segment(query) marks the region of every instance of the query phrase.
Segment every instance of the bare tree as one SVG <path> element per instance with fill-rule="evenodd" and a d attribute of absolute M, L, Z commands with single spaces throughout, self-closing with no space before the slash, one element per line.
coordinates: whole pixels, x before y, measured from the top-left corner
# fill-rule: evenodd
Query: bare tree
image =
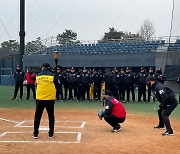
<path fill-rule="evenodd" d="M 144 20 L 143 26 L 142 24 L 141 27 L 139 34 L 146 40 L 149 40 L 150 36 L 151 38 L 155 32 L 154 26 L 152 22 L 148 19 Z"/>

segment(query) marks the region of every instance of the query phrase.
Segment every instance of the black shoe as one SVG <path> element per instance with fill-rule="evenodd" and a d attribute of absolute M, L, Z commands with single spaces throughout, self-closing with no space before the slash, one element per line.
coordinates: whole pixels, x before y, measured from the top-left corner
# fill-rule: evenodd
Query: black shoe
<path fill-rule="evenodd" d="M 52 135 L 51 133 L 47 136 L 50 138 L 54 138 L 55 137 L 53 133 Z"/>
<path fill-rule="evenodd" d="M 122 128 L 121 127 L 119 128 L 114 129 L 113 128 L 112 133 L 118 133 Z"/>
<path fill-rule="evenodd" d="M 174 135 L 173 131 L 167 131 L 163 133 L 162 136 L 174 136 Z"/>
<path fill-rule="evenodd" d="M 34 139 L 38 139 L 38 134 L 33 134 L 32 137 Z"/>
<path fill-rule="evenodd" d="M 164 126 L 157 125 L 153 127 L 155 128 L 153 129 L 164 129 Z"/>

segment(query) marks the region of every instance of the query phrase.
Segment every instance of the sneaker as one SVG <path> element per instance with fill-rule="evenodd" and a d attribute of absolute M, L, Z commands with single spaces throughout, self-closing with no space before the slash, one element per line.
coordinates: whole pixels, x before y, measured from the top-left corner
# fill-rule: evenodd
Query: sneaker
<path fill-rule="evenodd" d="M 116 128 L 112 128 L 114 129 L 110 132 L 115 133 L 116 133 L 120 131 L 122 128 L 120 125 Z"/>
<path fill-rule="evenodd" d="M 161 126 L 158 125 L 154 126 L 154 129 L 164 129 L 164 126 Z"/>
<path fill-rule="evenodd" d="M 11 97 L 11 100 L 15 100 L 17 99 L 13 97 L 12 99 Z"/>
<path fill-rule="evenodd" d="M 112 133 L 117 133 L 123 128 L 119 127 L 121 128 L 113 129 Z"/>
<path fill-rule="evenodd" d="M 163 136 L 174 136 L 174 135 L 173 131 L 166 131 L 166 132 L 161 135 Z"/>
<path fill-rule="evenodd" d="M 55 137 L 54 134 L 49 134 L 48 138 L 54 138 Z"/>
<path fill-rule="evenodd" d="M 38 139 L 38 134 L 37 136 L 36 134 L 31 137 L 34 139 Z"/>

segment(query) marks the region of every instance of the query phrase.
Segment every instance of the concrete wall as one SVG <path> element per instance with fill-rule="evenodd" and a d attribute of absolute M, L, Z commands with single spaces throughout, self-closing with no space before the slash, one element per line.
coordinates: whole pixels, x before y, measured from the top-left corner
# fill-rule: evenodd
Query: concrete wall
<path fill-rule="evenodd" d="M 167 59 L 167 65 L 180 65 L 180 51 L 176 52 L 156 52 L 156 56 L 154 57 L 156 57 L 155 61 L 156 65 L 156 68 L 160 68 L 158 67 L 162 68 L 163 73 L 164 72 L 166 64 L 166 57 Z"/>
<path fill-rule="evenodd" d="M 59 57 L 58 64 L 64 67 L 90 67 L 124 67 L 129 66 L 133 67 L 150 66 L 155 66 L 155 53 L 153 52 L 149 53 L 138 53 L 116 54 L 81 54 L 71 55 L 63 54 L 59 55 Z M 24 67 L 29 67 L 27 66 L 36 67 L 41 66 L 43 62 L 48 62 L 53 66 L 55 65 L 53 55 L 25 55 L 24 58 Z"/>

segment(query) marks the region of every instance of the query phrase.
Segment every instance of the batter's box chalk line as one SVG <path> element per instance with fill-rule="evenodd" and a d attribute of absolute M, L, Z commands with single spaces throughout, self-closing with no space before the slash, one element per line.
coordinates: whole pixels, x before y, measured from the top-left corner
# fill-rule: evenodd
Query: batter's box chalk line
<path fill-rule="evenodd" d="M 55 128 L 84 128 L 86 123 L 87 122 L 77 121 L 55 121 Z M 20 122 L 13 127 L 30 128 L 34 127 L 31 125 L 32 126 L 28 125 L 22 125 L 28 123 L 28 122 L 32 122 L 32 120 L 27 120 L 25 121 Z M 81 123 L 80 126 L 61 126 L 63 125 L 58 126 L 57 124 L 62 122 L 67 123 Z M 46 130 L 50 127 L 47 126 L 40 126 L 40 130 Z"/>
<path fill-rule="evenodd" d="M 29 128 L 28 127 L 30 128 L 34 126 L 24 125 L 22 125 L 28 122 L 32 122 L 32 120 L 26 120 L 19 122 L 15 121 L 2 118 L 0 118 L 1 121 L 10 122 L 10 123 L 14 123 L 17 124 L 13 127 Z M 77 121 L 55 121 L 55 123 L 63 122 L 68 123 L 81 123 L 80 126 L 59 126 L 55 125 L 55 129 L 56 127 L 59 128 L 57 127 L 64 128 L 84 128 L 86 123 L 87 122 Z M 44 130 L 42 129 L 46 130 L 47 128 L 47 126 L 40 126 L 41 129 Z"/>
<path fill-rule="evenodd" d="M 37 139 L 31 140 L 18 140 L 20 141 L 16 140 L 0 140 L 0 143 L 56 143 L 60 144 L 64 143 L 65 144 L 80 143 L 82 135 L 82 133 L 80 132 L 55 132 L 55 134 L 77 134 L 76 141 L 72 142 L 74 141 L 53 141 L 51 138 L 51 141 L 47 140 L 48 141 L 41 141 Z M 0 139 L 1 139 L 7 135 L 8 134 L 24 134 L 27 133 L 25 134 L 29 133 L 27 134 L 31 133 L 30 134 L 33 132 L 5 132 L 1 134 L 0 135 Z"/>

